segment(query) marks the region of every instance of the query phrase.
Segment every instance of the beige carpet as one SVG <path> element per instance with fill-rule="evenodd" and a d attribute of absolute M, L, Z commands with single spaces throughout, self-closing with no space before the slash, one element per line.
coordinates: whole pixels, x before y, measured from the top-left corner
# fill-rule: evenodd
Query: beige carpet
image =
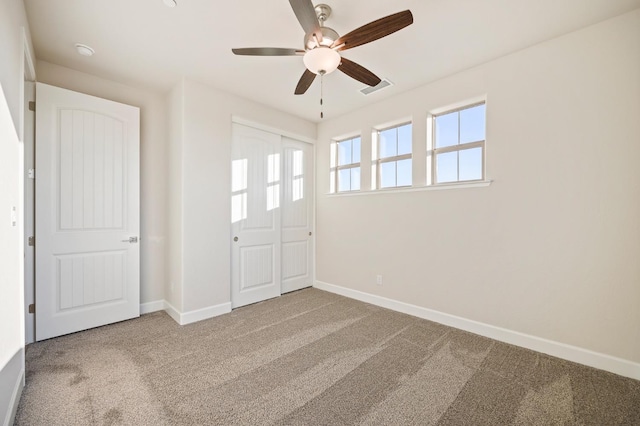
<path fill-rule="evenodd" d="M 224 316 L 181 327 L 162 311 L 136 319 L 30 345 L 27 351 L 27 381 L 16 419 L 16 425 L 260 425 L 266 424 L 289 425 L 416 425 L 445 424 L 468 425 L 538 424 L 543 425 L 640 425 L 640 382 L 635 381 L 516 347 L 314 289 L 309 289 L 236 310 Z"/>

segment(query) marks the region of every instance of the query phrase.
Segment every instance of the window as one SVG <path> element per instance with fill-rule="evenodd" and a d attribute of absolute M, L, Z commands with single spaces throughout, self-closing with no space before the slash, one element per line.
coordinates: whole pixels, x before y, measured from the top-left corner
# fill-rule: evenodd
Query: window
<path fill-rule="evenodd" d="M 349 139 L 335 142 L 331 144 L 331 185 L 330 192 L 343 192 L 360 190 L 360 174 L 361 140 L 360 136 Z"/>
<path fill-rule="evenodd" d="M 485 117 L 485 102 L 432 116 L 432 135 L 428 152 L 430 159 L 428 163 L 428 183 L 432 184 L 480 180 L 484 179 L 485 118 Z"/>
<path fill-rule="evenodd" d="M 394 127 L 375 131 L 373 136 L 372 163 L 372 176 L 376 177 L 372 182 L 372 189 L 381 188 L 379 189 L 408 186 L 412 186 L 412 123 L 407 123 Z"/>

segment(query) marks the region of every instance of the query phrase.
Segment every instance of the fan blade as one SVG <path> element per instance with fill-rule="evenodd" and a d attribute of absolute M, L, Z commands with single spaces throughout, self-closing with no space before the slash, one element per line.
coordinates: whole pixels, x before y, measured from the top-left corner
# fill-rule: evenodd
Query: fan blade
<path fill-rule="evenodd" d="M 375 86 L 381 82 L 381 79 L 367 69 L 358 64 L 343 57 L 341 59 L 341 63 L 338 67 L 339 70 L 356 80 L 361 82 L 370 86 Z"/>
<path fill-rule="evenodd" d="M 232 49 L 232 52 L 237 55 L 265 56 L 287 56 L 302 55 L 306 52 L 304 50 L 284 48 L 260 47 L 258 48 L 236 48 Z"/>
<path fill-rule="evenodd" d="M 296 87 L 295 91 L 295 95 L 300 95 L 305 93 L 315 79 L 316 76 L 317 75 L 307 69 L 303 74 Z"/>
<path fill-rule="evenodd" d="M 332 47 L 337 47 L 338 52 L 344 50 L 359 46 L 376 40 L 382 38 L 408 26 L 413 23 L 413 16 L 410 10 L 406 10 L 377 20 L 358 28 L 339 38 L 333 43 Z"/>
<path fill-rule="evenodd" d="M 316 12 L 311 0 L 289 0 L 292 8 L 297 18 L 306 34 L 314 33 L 316 36 L 319 44 L 323 38 Z"/>

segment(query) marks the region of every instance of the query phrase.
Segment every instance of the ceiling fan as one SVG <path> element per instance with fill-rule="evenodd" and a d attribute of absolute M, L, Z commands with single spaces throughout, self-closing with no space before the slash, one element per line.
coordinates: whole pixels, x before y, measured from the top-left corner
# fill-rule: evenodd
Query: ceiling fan
<path fill-rule="evenodd" d="M 331 13 L 331 8 L 325 4 L 320 4 L 314 7 L 311 0 L 289 0 L 291 6 L 305 33 L 304 44 L 304 49 L 262 47 L 254 48 L 241 48 L 231 49 L 235 55 L 268 56 L 302 56 L 306 69 L 298 83 L 294 93 L 298 95 L 304 94 L 313 82 L 316 76 L 331 73 L 337 69 L 354 79 L 370 86 L 375 86 L 381 82 L 380 78 L 362 66 L 341 56 L 339 52 L 371 42 L 391 34 L 413 23 L 413 14 L 408 10 L 393 14 L 369 23 L 341 36 L 334 30 L 323 25 Z"/>

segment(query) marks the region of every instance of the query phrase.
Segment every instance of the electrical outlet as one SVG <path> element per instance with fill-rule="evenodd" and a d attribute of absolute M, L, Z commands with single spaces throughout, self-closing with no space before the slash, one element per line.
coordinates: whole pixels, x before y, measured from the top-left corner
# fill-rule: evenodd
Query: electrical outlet
<path fill-rule="evenodd" d="M 383 283 L 383 276 L 381 275 L 377 275 L 376 278 L 376 284 L 381 286 Z"/>

